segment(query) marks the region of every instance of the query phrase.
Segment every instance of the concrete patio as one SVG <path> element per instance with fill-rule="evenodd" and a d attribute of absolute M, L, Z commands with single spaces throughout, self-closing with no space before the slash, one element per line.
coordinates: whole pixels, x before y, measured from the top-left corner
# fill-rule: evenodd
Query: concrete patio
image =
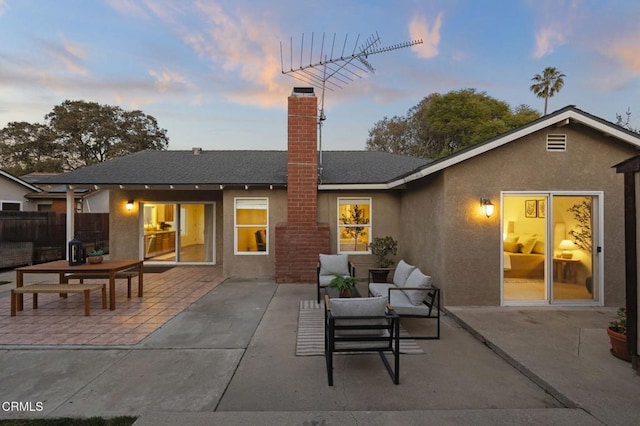
<path fill-rule="evenodd" d="M 314 298 L 315 285 L 278 285 L 271 281 L 219 281 L 219 267 L 183 266 L 158 274 L 146 274 L 144 300 L 118 300 L 117 312 L 133 312 L 128 320 L 143 325 L 143 303 L 157 296 L 146 293 L 148 282 L 170 291 L 192 286 L 201 294 L 171 315 L 171 306 L 156 305 L 150 319 L 162 316 L 162 306 L 168 310 L 166 322 L 149 323 L 144 329 L 149 333 L 132 343 L 88 339 L 85 343 L 35 341 L 31 343 L 3 341 L 0 347 L 0 397 L 2 401 L 41 402 L 44 410 L 27 412 L 0 411 L 0 419 L 34 417 L 137 415 L 136 425 L 189 424 L 303 424 L 307 425 L 404 424 L 635 424 L 640 416 L 640 379 L 627 363 L 611 356 L 605 330 L 616 309 L 588 309 L 453 307 L 443 320 L 441 340 L 418 342 L 425 354 L 401 356 L 400 385 L 393 385 L 377 355 L 336 356 L 333 388 L 328 386 L 323 356 L 295 356 L 299 301 Z M 84 322 L 80 307 L 52 305 L 60 300 L 40 301 L 42 314 L 31 316 L 28 301 L 17 317 L 8 317 L 8 285 L 0 287 L 0 334 L 31 334 L 49 320 L 37 322 L 33 318 L 67 318 L 47 326 L 47 333 L 62 332 L 75 322 Z M 410 332 L 425 324 L 419 320 L 405 320 L 402 325 Z M 88 319 L 104 317 L 96 309 Z M 85 334 L 79 329 L 68 334 Z"/>

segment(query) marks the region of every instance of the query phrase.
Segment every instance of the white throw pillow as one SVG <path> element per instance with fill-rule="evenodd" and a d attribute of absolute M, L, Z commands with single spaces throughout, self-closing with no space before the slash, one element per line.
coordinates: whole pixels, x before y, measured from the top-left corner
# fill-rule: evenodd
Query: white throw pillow
<path fill-rule="evenodd" d="M 425 288 L 425 290 L 402 290 L 414 306 L 418 306 L 422 303 L 429 293 L 428 289 L 432 287 L 431 284 L 432 278 L 429 276 L 423 274 L 419 269 L 415 269 L 408 278 L 405 285 L 405 288 Z"/>
<path fill-rule="evenodd" d="M 403 287 L 406 281 L 409 276 L 417 267 L 408 264 L 402 260 L 400 260 L 395 270 L 393 278 L 393 283 L 398 287 Z"/>

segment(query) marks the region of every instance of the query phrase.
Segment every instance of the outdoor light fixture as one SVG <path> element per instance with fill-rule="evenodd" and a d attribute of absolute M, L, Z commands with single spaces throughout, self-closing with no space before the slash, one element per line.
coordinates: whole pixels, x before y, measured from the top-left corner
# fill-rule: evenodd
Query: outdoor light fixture
<path fill-rule="evenodd" d="M 131 211 L 133 210 L 134 202 L 133 200 L 128 200 L 125 206 L 125 207 L 127 211 Z"/>
<path fill-rule="evenodd" d="M 561 257 L 564 259 L 572 259 L 573 255 L 573 250 L 577 249 L 576 248 L 576 245 L 570 240 L 562 240 L 559 245 L 558 247 L 561 251 L 562 249 Z"/>
<path fill-rule="evenodd" d="M 491 217 L 494 212 L 494 210 L 495 206 L 491 203 L 490 199 L 486 198 L 480 198 L 480 204 L 482 208 L 484 213 L 487 217 L 487 218 Z"/>

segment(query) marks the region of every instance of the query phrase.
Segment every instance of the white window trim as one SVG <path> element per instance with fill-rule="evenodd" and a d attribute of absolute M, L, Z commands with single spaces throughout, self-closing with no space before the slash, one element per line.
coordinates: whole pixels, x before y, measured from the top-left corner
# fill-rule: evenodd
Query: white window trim
<path fill-rule="evenodd" d="M 337 253 L 342 254 L 357 254 L 362 255 L 371 254 L 369 247 L 372 241 L 372 230 L 373 218 L 372 197 L 361 197 L 356 196 L 352 197 L 337 197 L 336 210 L 337 214 L 336 219 L 336 235 Z M 358 225 L 368 228 L 368 236 L 367 251 L 344 251 L 340 250 L 341 245 L 340 242 L 340 228 L 345 225 L 340 223 L 340 210 L 341 200 L 361 200 L 368 203 L 370 215 L 369 220 L 369 224 Z"/>
<path fill-rule="evenodd" d="M 16 200 L 0 200 L 0 211 L 6 211 L 2 209 L 2 204 L 6 203 L 9 204 L 9 203 L 14 204 L 18 204 L 19 206 L 19 210 L 17 211 L 23 211 L 23 202 Z M 15 211 L 13 210 L 5 210 L 8 211 Z"/>
<path fill-rule="evenodd" d="M 234 197 L 234 254 L 242 256 L 264 256 L 269 254 L 270 247 L 269 240 L 269 197 Z M 257 225 L 237 225 L 237 205 L 239 200 L 262 200 L 266 201 L 267 218 L 266 219 L 265 231 L 266 251 L 238 251 L 238 228 L 255 228 Z"/>

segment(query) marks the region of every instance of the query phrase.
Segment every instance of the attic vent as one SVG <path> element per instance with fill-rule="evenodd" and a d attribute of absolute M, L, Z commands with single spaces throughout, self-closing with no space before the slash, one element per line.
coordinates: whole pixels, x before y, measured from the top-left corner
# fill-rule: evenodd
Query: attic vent
<path fill-rule="evenodd" d="M 547 141 L 546 145 L 547 147 L 547 151 L 556 152 L 566 152 L 567 134 L 547 134 Z"/>
<path fill-rule="evenodd" d="M 200 155 L 202 151 L 202 148 L 198 147 L 194 147 L 193 149 L 192 147 L 192 151 L 193 155 Z"/>

